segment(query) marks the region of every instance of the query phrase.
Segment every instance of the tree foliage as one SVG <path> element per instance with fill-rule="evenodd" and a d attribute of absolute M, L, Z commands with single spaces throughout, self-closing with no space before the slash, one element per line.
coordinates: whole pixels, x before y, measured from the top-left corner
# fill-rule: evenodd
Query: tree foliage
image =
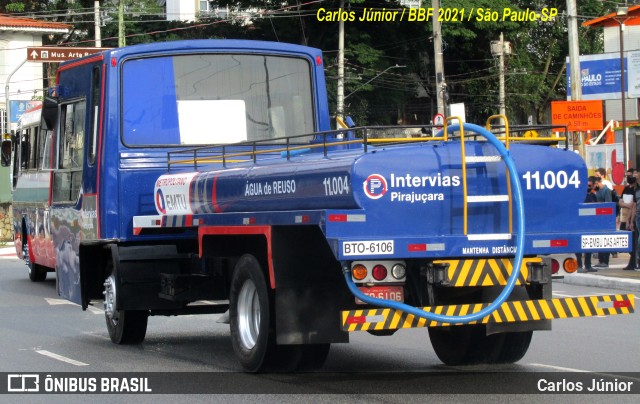
<path fill-rule="evenodd" d="M 501 32 L 512 47 L 513 53 L 506 58 L 506 96 L 507 114 L 512 122 L 525 123 L 529 115 L 538 123 L 548 122 L 547 111 L 551 100 L 566 99 L 565 59 L 568 54 L 566 0 L 441 0 L 442 7 L 466 11 L 465 20 L 442 23 L 443 53 L 450 102 L 465 102 L 468 121 L 482 122 L 487 116 L 499 112 L 497 59 L 491 53 L 491 42 L 498 40 Z M 428 122 L 435 112 L 436 99 L 433 36 L 431 22 L 385 21 L 368 21 L 345 21 L 345 109 L 360 124 L 383 124 Z M 208 17 L 196 22 L 173 22 L 162 20 L 157 0 L 121 0 L 125 2 L 127 44 L 169 40 L 205 38 L 241 38 L 297 43 L 322 48 L 331 110 L 335 112 L 337 79 L 338 21 L 320 21 L 319 12 L 337 11 L 341 2 L 335 0 L 301 4 L 301 0 L 223 0 L 210 3 L 231 8 L 233 18 Z M 73 43 L 86 46 L 93 41 L 93 0 L 0 0 L 0 11 L 73 24 L 72 34 L 44 39 L 54 44 Z M 501 17 L 506 8 L 516 11 L 534 10 L 538 12 L 544 7 L 557 9 L 560 13 L 552 21 L 496 21 L 476 18 L 496 10 Z M 102 1 L 105 20 L 102 29 L 103 46 L 117 47 L 117 1 Z M 345 0 L 345 11 L 354 12 L 357 18 L 367 9 L 402 10 L 396 1 L 374 0 Z M 580 28 L 580 54 L 602 53 L 602 30 Z M 594 18 L 610 12 L 615 3 L 596 0 L 579 0 L 578 15 Z M 425 0 L 422 7 L 431 7 L 431 2 Z"/>

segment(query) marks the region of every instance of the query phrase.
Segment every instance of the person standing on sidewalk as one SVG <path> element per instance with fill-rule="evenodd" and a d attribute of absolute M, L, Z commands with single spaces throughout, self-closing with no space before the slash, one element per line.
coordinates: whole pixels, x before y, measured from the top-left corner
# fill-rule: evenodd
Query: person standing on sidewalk
<path fill-rule="evenodd" d="M 610 189 L 602 183 L 602 178 L 597 176 L 593 178 L 595 182 L 594 185 L 595 194 L 597 202 L 612 202 L 612 193 Z M 595 268 L 608 268 L 609 264 L 610 252 L 598 252 L 598 257 L 599 263 L 593 266 Z"/>
<path fill-rule="evenodd" d="M 616 192 L 613 187 L 613 184 L 607 178 L 607 172 L 605 168 L 600 167 L 595 170 L 595 176 L 601 179 L 601 183 L 609 189 L 612 193 L 612 201 L 616 203 L 616 227 L 619 227 L 620 219 L 620 207 L 618 203 L 619 199 Z M 617 258 L 618 255 L 617 252 L 612 252 L 611 255 L 613 258 Z"/>
<path fill-rule="evenodd" d="M 588 252 L 586 253 L 576 253 L 576 258 L 578 263 L 579 271 L 580 273 L 589 272 L 597 272 L 597 269 L 594 269 L 591 264 L 592 252 Z M 588 179 L 587 193 L 585 196 L 584 203 L 593 203 L 597 202 L 596 196 L 594 192 L 593 185 L 595 183 L 596 177 L 591 175 Z M 583 254 L 584 256 L 584 267 L 583 264 Z"/>
<path fill-rule="evenodd" d="M 634 260 L 631 266 L 631 263 L 624 268 L 626 270 L 633 270 L 637 271 L 640 270 L 640 261 L 638 255 L 640 251 L 638 248 L 640 241 L 640 233 L 639 229 L 640 221 L 640 216 L 639 212 L 640 206 L 640 171 L 635 169 L 634 174 L 636 181 L 635 196 L 634 223 L 634 246 L 633 256 Z"/>
<path fill-rule="evenodd" d="M 637 245 L 638 239 L 638 232 L 636 228 L 636 215 L 638 196 L 640 196 L 637 177 L 638 171 L 634 168 L 628 168 L 626 177 L 627 185 L 623 190 L 619 204 L 621 208 L 620 219 L 620 230 L 628 230 L 633 232 L 632 243 L 632 249 L 628 263 L 624 270 L 634 270 L 636 266 Z"/>
<path fill-rule="evenodd" d="M 607 177 L 607 173 L 605 168 L 600 167 L 596 169 L 595 176 L 599 178 L 600 178 L 600 182 L 610 190 L 613 190 L 613 184 L 605 177 Z"/>

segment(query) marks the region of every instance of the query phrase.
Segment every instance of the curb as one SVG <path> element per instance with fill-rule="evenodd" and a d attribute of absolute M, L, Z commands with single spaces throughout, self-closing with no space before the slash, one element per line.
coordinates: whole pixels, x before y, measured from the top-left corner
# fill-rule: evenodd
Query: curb
<path fill-rule="evenodd" d="M 587 274 L 575 273 L 564 277 L 564 279 L 558 279 L 553 281 L 556 282 L 576 285 L 596 287 L 612 289 L 618 289 L 627 291 L 640 292 L 640 280 L 630 279 L 623 279 L 615 277 L 592 274 Z"/>
<path fill-rule="evenodd" d="M 12 243 L 9 244 L 9 243 L 4 246 L 0 248 L 0 258 L 17 258 L 15 248 Z"/>

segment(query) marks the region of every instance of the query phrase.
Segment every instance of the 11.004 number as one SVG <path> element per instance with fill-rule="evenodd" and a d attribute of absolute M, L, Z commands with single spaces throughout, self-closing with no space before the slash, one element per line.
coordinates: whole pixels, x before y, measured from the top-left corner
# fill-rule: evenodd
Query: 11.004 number
<path fill-rule="evenodd" d="M 329 196 L 349 194 L 349 180 L 347 176 L 335 176 L 333 177 L 326 177 L 323 179 L 323 183 L 325 191 L 325 195 Z"/>
<path fill-rule="evenodd" d="M 570 174 L 564 171 L 548 171 L 544 172 L 536 171 L 532 172 L 528 171 L 522 176 L 526 183 L 526 189 L 528 190 L 532 189 L 539 190 L 558 188 L 563 189 L 573 185 L 576 189 L 580 187 L 580 182 L 578 172 L 579 171 L 575 170 Z"/>

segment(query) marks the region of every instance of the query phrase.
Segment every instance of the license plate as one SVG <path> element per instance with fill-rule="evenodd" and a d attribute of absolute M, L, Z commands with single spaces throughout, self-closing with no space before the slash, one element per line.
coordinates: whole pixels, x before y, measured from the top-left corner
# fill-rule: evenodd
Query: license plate
<path fill-rule="evenodd" d="M 371 255 L 385 255 L 394 254 L 394 240 L 377 240 L 373 241 L 355 241 L 343 242 L 343 246 L 342 251 L 344 256 Z"/>
<path fill-rule="evenodd" d="M 581 247 L 584 249 L 625 249 L 629 247 L 629 236 L 625 235 L 583 235 L 581 239 Z"/>
<path fill-rule="evenodd" d="M 393 301 L 398 302 L 404 302 L 403 290 L 403 286 L 374 286 L 372 287 L 359 287 L 359 290 L 366 295 L 371 297 Z M 360 300 L 356 298 L 356 303 L 359 304 L 366 304 Z"/>

